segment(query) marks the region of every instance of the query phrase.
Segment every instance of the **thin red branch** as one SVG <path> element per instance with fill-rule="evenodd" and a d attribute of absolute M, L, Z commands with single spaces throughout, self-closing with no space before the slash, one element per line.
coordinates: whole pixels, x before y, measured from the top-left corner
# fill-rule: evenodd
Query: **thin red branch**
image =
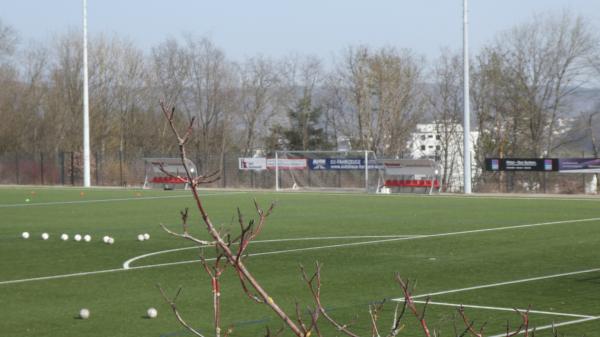
<path fill-rule="evenodd" d="M 191 183 L 191 190 L 198 209 L 209 234 L 214 240 L 214 244 L 219 247 L 228 262 L 236 269 L 241 281 L 244 286 L 246 281 L 257 292 L 257 297 L 269 306 L 284 322 L 292 331 L 297 336 L 302 336 L 302 331 L 279 306 L 264 289 L 245 266 L 241 260 L 230 248 L 230 243 L 225 242 L 219 232 L 217 231 L 204 207 L 199 195 L 197 188 L 198 184 L 193 179 L 189 168 L 186 161 L 187 157 L 185 147 L 185 139 L 181 137 L 173 121 L 175 108 L 169 108 L 161 101 L 161 107 L 171 129 L 178 141 L 179 146 L 180 158 L 188 179 Z"/>
<path fill-rule="evenodd" d="M 416 307 L 408 286 L 407 281 L 406 284 L 402 278 L 401 278 L 399 274 L 396 274 L 396 280 L 400 286 L 404 294 L 404 301 L 406 302 L 407 306 L 414 316 L 418 319 L 422 329 L 426 337 L 431 337 L 431 334 L 424 316 L 425 316 L 425 312 L 429 299 L 427 299 L 427 302 L 421 314 Z"/>

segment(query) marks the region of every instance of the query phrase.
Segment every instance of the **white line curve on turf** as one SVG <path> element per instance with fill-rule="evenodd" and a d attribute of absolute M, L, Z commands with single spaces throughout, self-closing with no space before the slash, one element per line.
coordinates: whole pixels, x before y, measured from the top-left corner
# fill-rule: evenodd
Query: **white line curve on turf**
<path fill-rule="evenodd" d="M 442 237 L 502 230 L 526 228 L 549 225 L 586 222 L 596 221 L 600 221 L 600 218 L 589 218 L 587 219 L 580 219 L 546 222 L 534 224 L 530 224 L 500 227 L 484 229 L 473 230 L 416 236 L 395 238 L 382 240 L 354 243 L 351 245 L 364 245 L 383 242 L 387 242 L 425 238 Z M 67 274 L 14 280 L 0 281 L 0 285 L 21 283 L 33 281 L 45 280 L 97 274 L 112 272 L 150 268 L 160 267 L 198 262 L 198 260 L 192 260 L 190 261 L 182 261 L 143 266 L 135 267 L 131 267 L 127 269 L 122 268 L 114 269 Z M 456 292 L 488 287 L 524 282 L 531 280 L 545 279 L 549 278 L 580 274 L 600 271 L 600 268 L 595 268 L 582 271 L 577 271 L 573 272 L 513 281 L 504 282 L 486 285 L 440 292 L 434 294 L 439 294 Z M 344 245 L 330 245 L 332 246 L 310 247 L 303 250 L 309 250 L 341 247 Z M 281 252 L 294 252 L 301 250 L 295 249 Z M 428 296 L 428 294 L 415 296 L 415 298 Z M 266 253 L 259 253 L 255 255 L 266 255 Z M 270 254 L 274 254 L 272 251 Z"/>
<path fill-rule="evenodd" d="M 363 242 L 328 246 L 323 246 L 318 249 L 331 248 L 336 248 L 346 246 L 370 244 L 384 242 L 409 240 L 440 237 L 488 232 L 536 227 L 560 224 L 583 222 L 600 221 L 600 218 L 589 218 L 587 219 L 581 219 L 545 222 L 540 223 L 519 225 L 498 227 L 472 230 L 434 234 L 413 235 L 407 236 L 395 236 L 391 239 L 385 240 L 380 240 Z M 152 252 L 154 253 L 145 254 L 128 260 L 123 263 L 123 269 L 131 269 L 130 264 L 135 261 L 145 257 L 161 254 L 163 252 Z M 175 250 L 169 250 L 164 252 L 170 252 L 187 249 L 200 248 L 195 246 L 193 247 L 179 248 Z M 193 260 L 191 261 L 186 261 L 172 262 L 172 264 L 190 263 L 198 260 Z M 308 249 L 292 250 L 293 251 L 311 250 L 316 248 L 309 247 Z M 286 239 L 290 241 L 295 239 Z M 160 264 L 164 266 L 169 264 Z"/>
<path fill-rule="evenodd" d="M 365 235 L 363 236 L 341 236 L 319 237 L 292 238 L 261 240 L 252 241 L 251 244 L 264 243 L 273 243 L 281 242 L 302 241 L 327 240 L 352 239 L 382 238 L 406 238 L 415 236 L 413 235 Z M 210 246 L 194 246 L 158 251 L 145 254 L 134 257 L 128 260 L 123 263 L 123 268 L 127 269 L 131 268 L 130 264 L 141 259 L 149 257 L 173 252 L 196 249 L 208 247 Z"/>

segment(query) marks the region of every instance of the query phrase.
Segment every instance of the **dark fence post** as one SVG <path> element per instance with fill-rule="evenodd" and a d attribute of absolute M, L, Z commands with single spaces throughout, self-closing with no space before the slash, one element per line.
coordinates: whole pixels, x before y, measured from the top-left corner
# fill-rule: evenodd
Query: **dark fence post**
<path fill-rule="evenodd" d="M 44 185 L 45 181 L 44 180 L 44 156 L 43 152 L 40 152 L 40 177 L 41 185 Z"/>
<path fill-rule="evenodd" d="M 71 185 L 74 186 L 75 184 L 74 178 L 75 170 L 74 157 L 74 153 L 72 150 L 70 153 L 70 164 L 71 170 L 70 175 Z"/>
<path fill-rule="evenodd" d="M 15 154 L 15 165 L 16 183 L 18 186 L 20 178 L 19 173 L 19 154 L 17 151 Z"/>
<path fill-rule="evenodd" d="M 226 163 L 225 156 L 223 155 L 221 156 L 222 160 L 222 188 L 224 188 L 226 187 L 226 183 L 227 177 L 226 179 L 227 174 L 226 167 Z"/>
<path fill-rule="evenodd" d="M 120 186 L 124 186 L 123 179 L 123 151 L 121 148 L 119 151 L 119 170 L 120 182 Z"/>
<path fill-rule="evenodd" d="M 61 176 L 60 174 L 61 180 L 60 178 L 61 185 L 64 185 L 65 183 L 65 160 L 64 151 L 60 151 L 59 153 L 60 171 Z"/>
<path fill-rule="evenodd" d="M 100 185 L 99 173 L 100 169 L 100 158 L 98 152 L 95 152 L 95 173 L 96 185 Z"/>

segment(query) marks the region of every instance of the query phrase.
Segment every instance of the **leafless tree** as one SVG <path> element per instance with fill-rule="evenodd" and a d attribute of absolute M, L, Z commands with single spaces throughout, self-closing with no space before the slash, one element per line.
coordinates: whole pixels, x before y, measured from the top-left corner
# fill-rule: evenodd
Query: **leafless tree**
<path fill-rule="evenodd" d="M 538 156 L 552 153 L 557 143 L 556 135 L 560 119 L 563 115 L 567 98 L 584 83 L 586 76 L 585 62 L 594 52 L 597 42 L 589 24 L 581 17 L 576 16 L 564 11 L 560 16 L 546 15 L 536 16 L 532 21 L 518 26 L 500 35 L 484 57 L 489 57 L 485 64 L 497 67 L 500 92 L 495 95 L 505 100 L 509 106 L 504 110 L 514 122 L 511 128 L 516 129 L 516 134 L 523 137 L 529 147 L 524 155 Z M 482 73 L 489 70 L 481 69 Z"/>
<path fill-rule="evenodd" d="M 280 87 L 280 79 L 276 71 L 274 61 L 268 58 L 259 56 L 248 59 L 240 66 L 241 83 L 240 94 L 240 104 L 242 124 L 244 132 L 241 144 L 242 154 L 245 156 L 251 155 L 251 151 L 258 145 L 257 140 L 266 137 L 265 131 L 267 131 L 272 117 L 276 114 L 277 104 L 277 91 Z"/>
<path fill-rule="evenodd" d="M 0 62 L 2 58 L 13 54 L 15 52 L 18 38 L 16 31 L 9 25 L 4 24 L 4 23 L 0 18 Z"/>
<path fill-rule="evenodd" d="M 462 155 L 462 146 L 456 146 L 462 143 L 461 113 L 463 108 L 462 87 L 461 59 L 459 55 L 454 54 L 447 50 L 444 50 L 434 66 L 433 76 L 435 83 L 429 99 L 437 135 L 439 138 L 440 149 L 436 151 L 442 167 L 442 190 L 452 189 L 454 183 L 453 176 Z"/>
<path fill-rule="evenodd" d="M 346 129 L 353 131 L 352 136 L 359 147 L 375 151 L 380 155 L 386 156 L 399 157 L 405 149 L 407 140 L 415 125 L 425 108 L 425 97 L 422 92 L 424 61 L 409 50 L 397 50 L 393 48 L 384 48 L 374 51 L 366 47 L 348 48 L 336 72 L 342 89 L 346 91 L 346 95 L 353 118 L 339 118 L 350 122 Z"/>

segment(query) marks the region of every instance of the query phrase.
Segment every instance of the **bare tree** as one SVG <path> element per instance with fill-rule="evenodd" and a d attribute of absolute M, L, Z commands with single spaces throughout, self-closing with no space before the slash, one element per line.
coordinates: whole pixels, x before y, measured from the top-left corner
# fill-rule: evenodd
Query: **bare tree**
<path fill-rule="evenodd" d="M 456 145 L 462 143 L 462 127 L 460 126 L 463 103 L 462 94 L 462 84 L 461 59 L 459 55 L 453 54 L 445 49 L 436 63 L 433 73 L 433 77 L 435 80 L 434 88 L 430 95 L 429 101 L 431 106 L 436 132 L 439 138 L 440 149 L 436 152 L 442 167 L 442 190 L 452 189 L 454 183 L 453 176 L 462 155 L 462 147 Z"/>
<path fill-rule="evenodd" d="M 185 51 L 188 62 L 188 77 L 184 87 L 184 95 L 182 99 L 183 109 L 189 117 L 196 117 L 198 137 L 195 137 L 194 149 L 196 153 L 196 162 L 202 168 L 215 167 L 214 162 L 217 162 L 216 167 L 221 167 L 227 144 L 231 141 L 229 131 L 236 100 L 236 81 L 231 63 L 226 60 L 224 52 L 216 46 L 213 42 L 206 38 L 197 39 L 189 35 L 186 39 Z M 211 157 L 212 154 L 218 154 L 217 158 Z"/>
<path fill-rule="evenodd" d="M 247 60 L 240 68 L 241 81 L 240 96 L 240 102 L 241 116 L 244 135 L 241 144 L 242 153 L 246 156 L 251 155 L 251 151 L 257 146 L 256 141 L 267 136 L 264 132 L 268 130 L 268 126 L 272 118 L 276 112 L 277 99 L 276 95 L 280 80 L 275 68 L 273 60 L 263 57 L 255 57 Z"/>
<path fill-rule="evenodd" d="M 337 72 L 342 90 L 345 90 L 350 112 L 354 118 L 339 118 L 350 123 L 345 129 L 352 130 L 352 137 L 359 147 L 375 151 L 380 155 L 397 157 L 401 156 L 406 146 L 406 142 L 416 123 L 424 111 L 425 105 L 425 98 L 422 85 L 423 81 L 422 76 L 424 61 L 408 50 L 397 50 L 393 48 L 384 48 L 374 51 L 366 47 L 360 47 L 355 49 L 351 48 L 347 50 Z"/>
<path fill-rule="evenodd" d="M 10 26 L 3 23 L 0 18 L 0 62 L 3 57 L 10 56 L 15 52 L 18 38 L 16 31 Z"/>
<path fill-rule="evenodd" d="M 530 22 L 516 27 L 500 36 L 494 46 L 494 54 L 502 59 L 504 79 L 504 89 L 508 99 L 514 103 L 514 109 L 522 112 L 519 123 L 526 126 L 523 134 L 527 139 L 530 146 L 528 154 L 534 156 L 551 153 L 555 148 L 558 123 L 565 109 L 566 98 L 582 85 L 586 78 L 585 62 L 593 53 L 597 44 L 596 38 L 592 33 L 591 28 L 582 17 L 576 17 L 564 11 L 560 16 L 537 16 Z"/>

